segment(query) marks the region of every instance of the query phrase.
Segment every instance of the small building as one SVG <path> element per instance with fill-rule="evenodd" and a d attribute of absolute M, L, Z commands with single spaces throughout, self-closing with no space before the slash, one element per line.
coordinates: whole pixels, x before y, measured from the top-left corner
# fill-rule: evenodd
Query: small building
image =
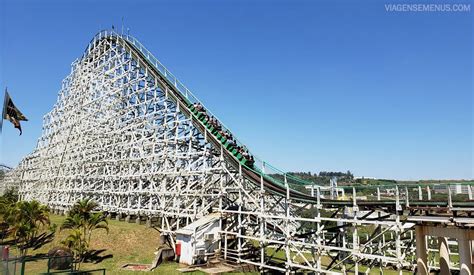
<path fill-rule="evenodd" d="M 447 194 L 448 192 L 448 185 L 450 190 L 453 195 L 465 194 L 469 194 L 469 185 L 464 185 L 461 183 L 450 183 L 448 184 L 435 184 L 432 189 L 434 193 L 443 194 Z"/>
<path fill-rule="evenodd" d="M 219 247 L 220 237 L 219 239 L 220 221 L 220 213 L 213 213 L 202 218 L 176 231 L 176 254 L 179 258 L 179 262 L 184 264 L 191 265 L 207 261 L 209 257 L 214 256 Z"/>

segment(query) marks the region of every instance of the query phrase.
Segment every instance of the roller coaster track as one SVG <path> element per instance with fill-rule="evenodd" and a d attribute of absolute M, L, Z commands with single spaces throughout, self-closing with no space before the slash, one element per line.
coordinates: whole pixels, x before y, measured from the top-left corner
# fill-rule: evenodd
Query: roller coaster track
<path fill-rule="evenodd" d="M 172 97 L 181 107 L 182 112 L 192 119 L 194 124 L 202 133 L 206 132 L 212 143 L 218 148 L 223 146 L 225 148 L 224 153 L 235 167 L 243 170 L 245 176 L 252 182 L 257 185 L 263 184 L 266 190 L 285 197 L 287 192 L 284 182 L 253 167 L 249 167 L 245 162 L 229 149 L 229 143 L 226 139 L 215 132 L 213 132 L 202 114 L 204 113 L 196 111 L 192 107 L 194 103 L 199 103 L 203 106 L 206 106 L 195 97 L 190 97 L 190 92 L 184 85 L 180 84 L 185 89 L 184 93 L 179 90 L 178 85 L 179 81 L 170 73 L 163 73 L 158 69 L 160 62 L 133 37 L 116 35 L 111 35 L 102 39 L 121 40 L 136 51 L 133 52 L 138 55 L 144 60 L 146 60 L 148 66 L 158 78 L 167 83 L 169 90 L 173 92 Z M 320 200 L 323 205 L 336 206 L 353 206 L 354 200 L 340 200 L 320 199 L 290 188 L 290 197 L 301 202 L 312 203 L 316 203 Z M 368 208 L 382 205 L 393 206 L 393 210 L 397 204 L 401 206 L 406 205 L 406 201 L 397 202 L 394 200 L 376 200 L 374 201 L 359 201 L 358 205 Z M 431 201 L 415 200 L 408 203 L 413 207 L 431 207 L 435 208 L 448 207 L 448 201 Z M 467 202 L 452 202 L 452 206 L 457 207 L 467 207 L 474 208 L 474 200 Z M 306 185 L 315 185 L 315 184 L 285 173 L 284 177 L 290 177 L 299 184 Z M 239 142 L 238 144 L 246 148 L 247 146 Z M 164 72 L 169 71 L 163 66 Z M 227 131 L 231 131 L 224 126 Z M 264 164 L 268 162 L 261 161 Z M 222 126 L 224 124 L 219 121 Z"/>
<path fill-rule="evenodd" d="M 90 42 L 81 58 L 73 62 L 71 74 L 65 78 L 54 108 L 44 117 L 43 132 L 34 151 L 23 159 L 18 167 L 7 173 L 0 190 L 13 186 L 19 189 L 21 200 L 35 199 L 47 204 L 56 212 L 63 213 L 78 199 L 89 197 L 97 201 L 102 209 L 118 219 L 135 217 L 154 224 L 173 244 L 176 231 L 212 212 L 221 213 L 219 245 L 223 260 L 253 265 L 264 271 L 270 270 L 274 272 L 309 271 L 318 273 L 343 274 L 373 267 L 412 270 L 415 264 L 414 225 L 427 223 L 462 228 L 473 222 L 470 217 L 474 209 L 472 184 L 440 185 L 435 184 L 338 187 L 346 193 L 330 199 L 328 187 L 317 185 L 275 168 L 252 153 L 256 162 L 251 162 L 239 152 L 238 147 L 249 148 L 236 138 L 235 145 L 221 133 L 234 133 L 218 119 L 222 132 L 215 129 L 216 124 L 209 121 L 209 117 L 218 118 L 134 37 L 110 31 L 100 31 Z M 196 104 L 203 106 L 203 110 L 196 110 Z M 436 263 L 429 264 L 436 269 Z"/>

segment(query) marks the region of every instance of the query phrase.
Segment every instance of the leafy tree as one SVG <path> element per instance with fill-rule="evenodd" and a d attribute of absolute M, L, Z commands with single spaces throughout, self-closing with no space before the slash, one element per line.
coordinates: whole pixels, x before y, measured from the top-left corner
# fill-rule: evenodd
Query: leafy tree
<path fill-rule="evenodd" d="M 85 260 L 85 256 L 89 249 L 91 237 L 94 230 L 99 229 L 109 230 L 108 226 L 108 222 L 106 219 L 106 215 L 102 212 L 94 212 L 98 205 L 97 203 L 89 199 L 86 199 L 76 202 L 68 213 L 67 217 L 60 228 L 63 229 L 70 230 L 70 233 L 62 243 L 74 251 L 77 263 Z"/>
<path fill-rule="evenodd" d="M 10 188 L 6 189 L 2 197 L 1 196 L 1 200 L 7 203 L 13 203 L 17 202 L 19 198 L 18 195 L 18 190 L 13 188 Z"/>
<path fill-rule="evenodd" d="M 354 177 L 350 170 L 348 170 L 346 174 L 348 178 L 348 179 L 353 180 Z"/>
<path fill-rule="evenodd" d="M 17 193 L 12 189 L 7 189 L 4 193 L 0 198 L 0 237 L 3 241 L 8 235 L 9 230 L 9 225 L 6 221 L 5 219 L 8 212 L 11 207 L 14 207 L 15 203 L 17 200 Z"/>

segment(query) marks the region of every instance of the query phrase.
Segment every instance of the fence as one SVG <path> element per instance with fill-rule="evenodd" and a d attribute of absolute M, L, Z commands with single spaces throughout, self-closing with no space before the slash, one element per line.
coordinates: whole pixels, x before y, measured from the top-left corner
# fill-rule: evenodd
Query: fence
<path fill-rule="evenodd" d="M 0 270 L 2 275 L 19 275 L 42 274 L 75 274 L 106 275 L 106 269 L 79 270 L 75 270 L 73 261 L 71 256 L 61 256 L 57 257 L 45 256 L 27 256 L 25 257 L 12 257 L 7 259 L 3 258 Z M 61 270 L 53 269 L 59 262 L 63 264 Z"/>

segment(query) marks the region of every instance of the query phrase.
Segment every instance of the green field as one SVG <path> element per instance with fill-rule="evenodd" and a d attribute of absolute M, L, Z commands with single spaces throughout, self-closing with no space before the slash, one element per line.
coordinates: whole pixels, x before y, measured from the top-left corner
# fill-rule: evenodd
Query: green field
<path fill-rule="evenodd" d="M 112 258 L 106 259 L 99 263 L 85 263 L 81 264 L 81 270 L 88 270 L 99 269 L 106 268 L 106 274 L 165 274 L 169 275 L 174 274 L 183 274 L 175 270 L 179 268 L 179 264 L 172 262 L 168 262 L 161 265 L 152 272 L 131 271 L 120 269 L 124 264 L 131 263 L 151 264 L 154 259 L 154 253 L 158 246 L 159 232 L 155 229 L 133 223 L 128 223 L 121 221 L 109 220 L 109 232 L 98 230 L 93 233 L 91 244 L 91 249 L 107 249 L 101 255 L 113 254 Z M 55 246 L 59 246 L 61 241 L 68 234 L 58 229 L 54 241 L 49 243 L 37 250 L 30 250 L 28 254 L 33 255 L 44 253 Z M 27 262 L 25 266 L 25 274 L 38 274 L 46 272 L 47 264 L 46 260 L 42 260 L 35 262 Z M 51 223 L 57 224 L 58 228 L 66 217 L 57 215 L 50 215 Z M 201 272 L 189 272 L 185 274 L 206 274 Z M 12 249 L 11 253 L 15 254 L 18 252 Z"/>

